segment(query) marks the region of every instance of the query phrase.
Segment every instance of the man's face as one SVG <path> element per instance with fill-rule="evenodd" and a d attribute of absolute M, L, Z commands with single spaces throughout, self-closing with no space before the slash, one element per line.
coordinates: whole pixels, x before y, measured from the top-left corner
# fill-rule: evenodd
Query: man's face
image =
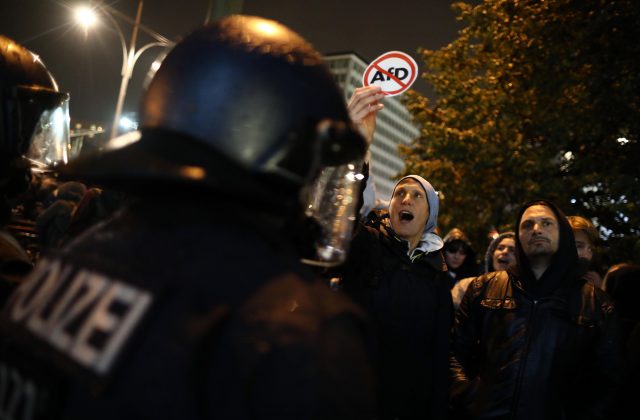
<path fill-rule="evenodd" d="M 551 209 L 542 205 L 533 205 L 525 210 L 520 222 L 519 229 L 519 239 L 524 253 L 528 258 L 545 257 L 550 257 L 558 251 L 559 243 L 559 227 L 557 218 Z"/>
<path fill-rule="evenodd" d="M 516 260 L 515 255 L 515 240 L 512 238 L 503 238 L 499 243 L 493 253 L 492 257 L 492 261 L 493 267 L 495 271 L 505 270 L 515 265 Z"/>
<path fill-rule="evenodd" d="M 585 259 L 589 261 L 593 258 L 593 254 L 592 245 L 586 233 L 582 230 L 574 230 L 573 232 L 574 234 L 578 256 Z"/>
<path fill-rule="evenodd" d="M 391 226 L 399 237 L 408 241 L 413 245 L 417 244 L 422 236 L 429 214 L 429 205 L 426 197 L 426 193 L 418 181 L 408 178 L 398 184 L 391 199 L 389 209 Z"/>

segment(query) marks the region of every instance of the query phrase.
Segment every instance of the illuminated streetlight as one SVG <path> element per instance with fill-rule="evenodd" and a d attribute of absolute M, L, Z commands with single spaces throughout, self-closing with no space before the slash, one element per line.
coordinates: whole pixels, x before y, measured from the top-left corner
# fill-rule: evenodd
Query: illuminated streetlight
<path fill-rule="evenodd" d="M 139 0 L 135 21 L 107 5 L 100 5 L 99 8 L 92 8 L 84 6 L 77 9 L 75 13 L 76 21 L 86 29 L 97 22 L 97 13 L 103 15 L 109 19 L 118 33 L 122 47 L 123 63 L 121 71 L 122 78 L 111 131 L 111 139 L 117 135 L 128 84 L 132 74 L 135 64 L 138 59 L 144 52 L 153 47 L 172 47 L 174 43 L 156 32 L 151 30 L 140 23 L 143 5 L 143 0 Z M 128 47 L 123 33 L 114 15 L 132 24 L 133 26 L 132 33 Z M 137 35 L 139 30 L 142 30 L 153 37 L 157 41 L 146 44 L 136 51 Z"/>
<path fill-rule="evenodd" d="M 79 6 L 75 11 L 75 18 L 77 22 L 81 25 L 86 28 L 93 26 L 97 21 L 97 16 L 94 10 L 86 6 Z"/>

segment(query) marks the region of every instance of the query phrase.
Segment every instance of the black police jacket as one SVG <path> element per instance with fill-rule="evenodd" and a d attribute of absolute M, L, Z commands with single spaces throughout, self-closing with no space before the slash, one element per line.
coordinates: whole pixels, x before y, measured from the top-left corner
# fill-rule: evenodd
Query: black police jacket
<path fill-rule="evenodd" d="M 601 290 L 581 279 L 569 282 L 549 296 L 535 299 L 526 293 L 516 275 L 502 271 L 483 275 L 472 281 L 456 315 L 450 363 L 453 380 L 452 401 L 458 418 L 509 419 L 605 419 L 609 417 L 619 366 L 617 343 L 618 330 L 611 299 Z"/>
<path fill-rule="evenodd" d="M 11 234 L 0 227 L 0 307 L 15 288 L 33 267 L 26 252 L 15 238 Z"/>
<path fill-rule="evenodd" d="M 407 242 L 396 237 L 392 230 L 382 225 L 372 227 L 363 225 L 358 230 L 351 244 L 349 258 L 341 272 L 343 290 L 364 308 L 373 321 L 377 335 L 377 365 L 380 381 L 380 418 L 423 418 L 442 419 L 446 417 L 448 393 L 448 379 L 447 362 L 450 330 L 452 322 L 452 301 L 445 270 L 446 266 L 440 251 L 418 255 L 411 259 L 407 254 Z"/>
<path fill-rule="evenodd" d="M 360 310 L 346 299 L 332 292 L 298 263 L 287 242 L 268 232 L 269 226 L 257 226 L 260 215 L 239 210 L 223 211 L 215 206 L 206 208 L 179 200 L 138 203 L 109 222 L 87 232 L 58 255 L 45 257 L 5 306 L 1 318 L 0 381 L 4 385 L 0 411 L 9 418 L 44 419 L 116 419 L 275 418 L 371 418 L 373 384 L 366 347 L 367 329 Z"/>

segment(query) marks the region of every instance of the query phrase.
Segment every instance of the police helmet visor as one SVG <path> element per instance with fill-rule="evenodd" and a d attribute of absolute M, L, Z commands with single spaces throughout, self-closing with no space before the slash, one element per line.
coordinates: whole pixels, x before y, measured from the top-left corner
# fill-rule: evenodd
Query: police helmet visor
<path fill-rule="evenodd" d="M 31 162 L 35 171 L 44 171 L 60 163 L 67 163 L 70 146 L 69 129 L 69 95 L 44 88 L 36 88 L 24 86 L 16 86 L 11 92 L 13 108 L 11 114 L 14 121 L 12 125 L 17 131 L 12 137 L 18 139 L 28 139 L 28 141 L 19 141 L 16 152 L 22 155 Z"/>
<path fill-rule="evenodd" d="M 365 177 L 356 169 L 362 167 L 362 162 L 353 162 L 343 165 L 324 168 L 307 195 L 306 216 L 314 220 L 319 227 L 321 231 L 315 242 L 316 255 L 310 258 L 302 258 L 303 263 L 316 266 L 331 267 L 343 263 L 346 259 L 356 217 L 361 180 Z"/>
<path fill-rule="evenodd" d="M 317 266 L 330 267 L 343 263 L 346 259 L 358 208 L 358 199 L 360 192 L 360 185 L 365 176 L 360 171 L 366 148 L 364 139 L 351 125 L 324 120 L 317 127 L 318 144 L 321 150 L 319 154 L 322 167 L 320 174 L 308 188 L 303 190 L 306 216 L 312 219 L 321 230 L 315 241 L 315 256 L 301 259 L 304 263 Z"/>
<path fill-rule="evenodd" d="M 36 171 L 46 171 L 61 163 L 67 163 L 69 159 L 70 142 L 69 137 L 69 95 L 44 89 L 22 88 L 18 87 L 18 103 L 21 108 L 22 117 L 32 120 L 24 127 L 33 126 L 28 149 L 23 156 L 33 164 L 32 169 Z"/>

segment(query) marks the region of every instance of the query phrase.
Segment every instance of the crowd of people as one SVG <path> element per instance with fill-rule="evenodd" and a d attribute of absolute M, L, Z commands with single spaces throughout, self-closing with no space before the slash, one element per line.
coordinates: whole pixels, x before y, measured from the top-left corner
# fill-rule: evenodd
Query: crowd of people
<path fill-rule="evenodd" d="M 615 419 L 639 412 L 633 405 L 640 365 L 640 314 L 634 301 L 640 285 L 640 266 L 627 262 L 597 273 L 599 234 L 589 219 L 575 215 L 567 217 L 555 203 L 534 197 L 522 205 L 511 230 L 494 235 L 483 256 L 458 227 L 441 236 L 437 187 L 418 173 L 399 178 L 385 209 L 374 210 L 367 157 L 385 94 L 375 85 L 356 89 L 347 104 L 318 52 L 298 34 L 276 22 L 249 16 L 231 16 L 195 30 L 174 46 L 149 85 L 142 100 L 139 138 L 53 167 L 46 146 L 61 151 L 67 146 L 51 125 L 69 121 L 49 118 L 53 111 L 66 109 L 68 99 L 38 57 L 8 38 L 0 37 L 0 119 L 0 289 L 3 308 L 0 317 L 0 417 L 32 419 L 80 418 L 477 419 Z M 33 221 L 37 252 L 29 252 L 9 228 L 15 214 Z"/>

